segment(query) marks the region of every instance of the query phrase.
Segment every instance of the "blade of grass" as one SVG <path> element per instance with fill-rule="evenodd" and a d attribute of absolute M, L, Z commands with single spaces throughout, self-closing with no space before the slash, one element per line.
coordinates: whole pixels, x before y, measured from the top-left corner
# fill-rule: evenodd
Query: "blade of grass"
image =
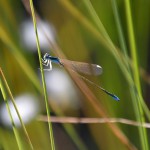
<path fill-rule="evenodd" d="M 124 74 L 129 83 L 133 86 L 134 86 L 134 83 L 131 75 L 129 69 L 130 68 L 129 63 L 129 58 L 126 52 L 125 57 L 123 54 L 124 62 L 120 59 L 119 55 L 119 51 L 118 50 L 115 46 L 107 32 L 104 26 L 96 12 L 92 5 L 93 4 L 89 1 L 91 0 L 83 0 L 84 3 L 88 10 L 90 15 L 91 15 L 91 17 L 96 25 L 98 29 L 100 34 L 104 35 L 104 37 L 109 44 L 110 51 L 114 56 L 116 60 Z M 123 44 L 123 50 L 125 53 L 125 43 L 121 43 Z M 121 42 L 123 42 L 123 38 L 121 36 Z M 121 31 L 120 29 L 119 32 Z"/>
<path fill-rule="evenodd" d="M 136 116 L 138 120 L 142 123 L 142 122 L 146 122 L 145 121 L 144 115 L 142 107 L 141 102 L 144 101 L 142 97 L 141 87 L 140 82 L 138 66 L 137 54 L 137 50 L 134 36 L 133 24 L 132 21 L 130 5 L 130 1 L 128 0 L 126 0 L 125 3 L 126 15 L 128 31 L 129 41 L 130 46 L 131 54 L 133 61 L 133 77 L 134 79 L 137 92 L 136 98 L 137 96 L 137 103 L 136 101 L 137 105 L 134 107 L 138 107 L 136 109 Z M 145 128 L 141 127 L 142 128 L 139 128 L 140 135 L 142 147 L 143 150 L 147 150 L 149 149 L 148 146 L 147 133 Z"/>
<path fill-rule="evenodd" d="M 86 7 L 89 12 L 89 13 L 91 16 L 91 17 L 96 25 L 100 33 L 102 33 L 103 37 L 106 38 L 107 41 L 111 43 L 109 44 L 113 46 L 113 44 L 104 26 L 102 22 L 96 12 L 90 0 L 82 0 L 84 3 Z M 117 53 L 117 52 L 115 49 L 114 53 L 116 53 L 115 56 Z"/>
<path fill-rule="evenodd" d="M 122 29 L 120 21 L 118 12 L 117 7 L 116 1 L 114 0 L 112 0 L 112 5 L 115 18 L 118 31 L 119 38 L 120 40 L 121 48 L 123 51 L 125 58 L 128 59 L 127 49 L 126 47 L 125 40 L 124 38 Z M 129 84 L 130 88 L 130 92 L 132 96 L 132 101 L 135 112 L 137 117 L 136 116 L 137 120 L 139 120 L 138 117 L 139 119 L 139 117 L 137 113 L 138 109 L 137 111 L 137 102 L 134 100 L 137 99 L 136 94 L 132 92 L 134 92 L 135 91 L 133 86 L 132 88 Z M 143 110 L 144 108 L 146 114 L 147 114 L 148 117 L 149 115 L 149 111 L 145 103 L 142 103 L 143 107 Z M 129 72 L 131 75 L 132 77 L 132 73 L 128 62 L 127 60 L 127 65 Z M 140 126 L 138 127 L 140 128 Z M 138 130 L 140 131 L 140 129 Z"/>
<path fill-rule="evenodd" d="M 97 14 L 90 1 L 91 0 L 83 0 L 83 1 L 89 12 L 91 16 L 91 17 L 98 28 L 101 33 L 102 31 L 102 33 L 106 39 L 110 44 L 111 45 L 113 46 L 111 47 L 115 47 L 113 43 L 106 30 Z M 125 59 L 126 60 L 124 64 L 121 61 L 120 59 L 120 61 L 122 65 L 119 66 L 124 66 L 125 69 L 127 69 L 128 74 L 129 72 L 128 77 L 129 75 L 132 80 L 132 77 L 129 64 L 128 61 L 128 57 L 126 47 L 123 36 L 120 23 L 119 20 L 118 14 L 116 8 L 114 4 L 113 7 L 114 5 L 113 9 L 114 7 L 113 11 L 114 10 L 115 17 L 118 27 L 117 25 L 118 29 L 117 27 L 118 30 L 120 42 L 122 47 L 121 47 L 123 51 Z M 130 90 L 132 94 L 133 90 L 133 89 L 131 88 Z M 133 80 L 131 85 L 132 87 L 133 85 Z M 113 5 L 114 3 L 113 2 L 115 1 L 112 1 Z M 116 56 L 115 58 L 117 59 Z M 119 61 L 118 62 L 119 64 Z"/>
<path fill-rule="evenodd" d="M 125 39 L 124 37 L 122 28 L 120 20 L 118 11 L 117 7 L 116 0 L 111 0 L 113 10 L 114 16 L 116 22 L 117 30 L 118 30 L 119 42 L 121 46 L 121 50 L 122 50 L 125 57 L 127 68 L 131 76 L 130 64 L 129 66 L 128 57 L 130 56 L 128 56 L 126 44 Z"/>
<path fill-rule="evenodd" d="M 0 89 L 2 93 L 4 100 L 4 101 L 6 104 L 6 106 L 8 113 L 9 114 L 12 126 L 15 137 L 19 150 L 22 150 L 23 149 L 22 146 L 23 148 L 20 137 L 14 122 L 13 118 L 11 114 L 10 108 L 8 103 L 6 93 L 3 86 L 1 78 L 0 79 Z"/>
<path fill-rule="evenodd" d="M 101 27 L 103 28 L 99 30 L 103 32 L 104 32 L 103 35 L 105 35 L 105 39 L 101 34 L 101 33 L 97 31 L 91 23 L 75 8 L 70 2 L 66 0 L 67 1 L 58 0 L 77 20 L 85 26 L 88 30 L 89 31 L 93 34 L 104 47 L 112 53 L 119 66 L 126 78 L 126 79 L 131 87 L 134 87 L 134 82 L 128 70 L 127 63 L 129 63 L 132 68 L 132 63 L 128 56 L 127 60 L 125 57 L 113 43 L 109 37 L 109 36 L 106 32 L 105 28 L 104 28 L 102 23 L 101 22 L 98 18 L 98 16 L 94 17 L 95 13 L 92 7 L 92 11 L 91 16 L 93 17 L 96 22 L 97 25 L 100 29 Z M 149 110 L 144 101 L 141 101 L 142 105 L 146 114 L 150 121 L 150 119 Z M 88 6 L 89 12 L 91 7 L 92 6 Z M 87 3 L 86 5 L 90 4 L 86 2 Z M 109 42 L 110 44 L 107 43 Z M 100 25 L 99 23 L 100 21 Z"/>
<path fill-rule="evenodd" d="M 32 82 L 41 94 L 43 94 L 43 90 L 42 92 L 41 87 L 40 85 L 37 77 L 33 70 L 30 66 L 29 64 L 22 54 L 21 55 L 20 48 L 16 46 L 18 45 L 12 42 L 14 41 L 11 39 L 11 35 L 6 31 L 5 27 L 1 26 L 3 25 L 1 23 L 0 30 L 0 38 L 3 42 L 9 49 L 8 49 L 12 54 L 17 61 L 21 68 Z"/>
<path fill-rule="evenodd" d="M 108 51 L 109 49 L 109 51 L 114 57 L 121 69 L 126 78 L 129 83 L 134 84 L 134 83 L 127 70 L 127 69 L 123 63 L 122 60 L 125 62 L 123 55 L 118 51 L 118 47 L 117 49 L 114 44 L 109 40 L 110 38 L 107 38 L 107 35 L 104 39 L 104 37 L 100 32 L 96 30 L 96 28 L 81 14 L 68 0 L 64 1 L 62 0 L 58 0 L 62 5 L 63 6 L 80 22 L 92 33 L 93 33 L 93 34 L 101 44 L 103 44 L 104 48 L 105 46 Z M 103 33 L 104 36 L 107 33 Z M 107 39 L 106 41 L 106 37 Z"/>
<path fill-rule="evenodd" d="M 30 139 L 28 133 L 22 120 L 16 105 L 15 102 L 15 101 L 12 94 L 6 79 L 1 68 L 0 67 L 0 71 L 1 81 L 2 79 L 4 83 L 10 97 L 14 107 L 17 114 L 22 127 L 23 127 L 23 130 L 27 138 L 29 144 L 32 150 L 34 149 Z M 2 89 L 2 90 L 4 98 L 6 98 L 5 94 L 4 93 L 4 89 Z M 8 110 L 9 114 L 10 113 L 9 106 L 8 107 L 9 112 Z M 21 146 L 20 141 L 19 142 L 19 146 Z M 17 134 L 15 130 L 15 136 Z M 1 88 L 2 88 L 2 84 L 1 83 Z M 11 118 L 12 120 L 12 117 L 10 114 Z M 13 121 L 13 125 L 14 127 L 14 123 Z M 18 137 L 17 140 L 19 140 Z M 8 105 L 7 103 L 6 106 Z"/>
<path fill-rule="evenodd" d="M 103 25 L 95 11 L 90 1 L 88 0 L 83 0 L 89 11 L 91 16 L 92 16 L 93 19 L 99 30 L 103 33 L 104 36 L 104 38 L 105 36 L 108 41 L 112 46 L 113 48 L 113 44 Z M 135 101 L 134 101 L 136 97 L 136 91 L 134 89 L 134 84 L 131 88 L 131 92 L 133 101 L 134 107 L 136 107 Z M 121 36 L 121 40 L 123 48 L 125 54 L 125 58 L 126 60 L 128 56 L 127 55 L 125 47 L 125 43 L 123 43 L 123 39 Z M 129 70 L 129 76 L 131 73 L 129 69 L 131 68 L 129 68 L 129 64 L 125 64 L 127 65 L 128 72 Z M 135 108 L 136 111 L 135 112 L 139 111 Z M 139 118 L 139 115 L 136 116 Z M 131 77 L 132 79 L 132 74 Z M 120 29 L 119 31 L 121 31 Z M 128 62 L 127 60 L 126 62 Z M 135 93 L 132 93 L 133 92 Z"/>
<path fill-rule="evenodd" d="M 50 121 L 50 111 L 48 103 L 48 97 L 47 95 L 46 86 L 44 74 L 43 67 L 41 59 L 42 59 L 41 56 L 40 46 L 39 41 L 38 34 L 37 30 L 36 21 L 34 10 L 34 8 L 32 0 L 30 0 L 30 5 L 32 16 L 34 27 L 35 32 L 36 36 L 36 40 L 38 52 L 39 57 L 40 67 L 42 79 L 43 86 L 44 92 L 45 101 L 46 107 L 47 115 L 49 122 L 48 121 L 49 130 L 50 138 L 51 146 L 52 150 L 55 150 L 55 145 L 54 140 L 52 127 L 52 123 Z"/>

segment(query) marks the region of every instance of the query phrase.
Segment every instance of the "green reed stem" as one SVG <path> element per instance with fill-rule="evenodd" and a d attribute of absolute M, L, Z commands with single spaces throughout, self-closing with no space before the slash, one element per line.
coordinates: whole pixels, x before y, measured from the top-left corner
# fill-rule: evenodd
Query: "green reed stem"
<path fill-rule="evenodd" d="M 46 84 L 44 74 L 43 67 L 41 59 L 42 59 L 41 57 L 41 53 L 39 41 L 37 29 L 36 20 L 35 16 L 33 3 L 32 0 L 30 0 L 30 5 L 32 16 L 34 27 L 35 32 L 36 36 L 36 41 L 37 45 L 38 53 L 39 58 L 40 66 L 41 73 L 43 86 L 44 92 L 45 102 L 47 114 L 48 120 L 49 132 L 51 145 L 51 149 L 54 150 L 55 150 L 55 146 L 53 134 L 52 124 L 50 120 L 50 111 L 48 103 L 48 98 L 46 88 Z"/>
<path fill-rule="evenodd" d="M 134 36 L 134 33 L 132 19 L 130 6 L 130 2 L 129 0 L 125 0 L 125 5 L 127 21 L 128 32 L 130 48 L 131 52 L 131 54 L 133 62 L 133 69 L 132 67 L 133 72 L 133 76 L 135 83 L 135 92 L 137 92 L 137 94 L 135 96 L 138 98 L 134 99 L 134 101 L 137 100 L 137 101 L 133 103 L 135 104 L 136 102 L 135 108 L 137 120 L 142 123 L 143 122 L 145 122 L 144 114 L 143 112 L 142 105 L 143 99 L 141 89 L 139 73 L 138 66 L 137 54 L 137 50 Z M 141 142 L 142 146 L 142 148 L 143 150 L 147 150 L 149 149 L 148 146 L 147 133 L 145 128 L 141 127 L 139 129 Z"/>
<path fill-rule="evenodd" d="M 23 127 L 23 130 L 26 136 L 31 149 L 33 150 L 34 149 L 28 134 L 24 124 L 22 120 L 16 105 L 15 102 L 15 101 L 12 94 L 6 79 L 1 68 L 0 67 L 0 72 L 1 80 L 3 81 L 6 88 L 10 97 L 14 107 L 17 114 L 22 127 Z M 9 106 L 6 99 L 6 95 L 4 91 L 5 91 L 1 82 L 0 86 L 1 84 L 1 88 L 4 99 L 5 100 L 8 111 L 9 115 L 10 113 L 11 122 L 12 120 L 13 130 L 14 130 L 15 125 L 11 114 Z M 22 140 L 20 140 L 18 132 L 17 133 L 16 128 L 14 133 L 17 138 L 16 138 L 19 148 L 22 149 L 21 143 L 20 141 Z"/>
<path fill-rule="evenodd" d="M 1 79 L 0 77 L 0 89 L 2 93 L 4 100 L 5 101 L 7 110 L 10 117 L 11 122 L 13 130 L 16 140 L 19 150 L 22 150 L 23 149 L 22 146 L 21 140 L 18 132 L 14 122 L 13 118 L 11 114 L 11 113 L 10 109 L 6 96 L 7 98 L 6 93 L 3 86 Z"/>

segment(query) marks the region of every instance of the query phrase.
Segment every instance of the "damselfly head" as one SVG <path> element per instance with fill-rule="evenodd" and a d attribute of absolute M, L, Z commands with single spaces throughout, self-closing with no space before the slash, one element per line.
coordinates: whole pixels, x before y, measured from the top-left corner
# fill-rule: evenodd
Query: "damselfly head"
<path fill-rule="evenodd" d="M 50 54 L 46 53 L 45 54 L 43 57 L 43 59 L 44 61 L 48 59 L 49 55 Z"/>

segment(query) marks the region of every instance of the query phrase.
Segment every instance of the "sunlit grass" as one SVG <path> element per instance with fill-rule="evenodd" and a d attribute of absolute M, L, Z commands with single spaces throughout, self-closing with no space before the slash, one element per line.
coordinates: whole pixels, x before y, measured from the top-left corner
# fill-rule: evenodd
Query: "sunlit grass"
<path fill-rule="evenodd" d="M 30 0 L 30 4 L 32 16 L 33 20 L 34 28 L 36 36 L 36 40 L 38 52 L 39 57 L 40 67 L 42 78 L 43 87 L 44 91 L 45 103 L 46 107 L 47 115 L 49 122 L 48 120 L 49 132 L 50 136 L 51 148 L 53 150 L 55 150 L 55 145 L 54 141 L 53 132 L 52 125 L 49 119 L 50 119 L 50 109 L 48 103 L 48 98 L 46 88 L 46 84 L 44 74 L 43 67 L 41 59 L 42 59 L 41 56 L 40 44 L 39 41 L 37 28 L 35 15 L 34 10 L 34 8 L 32 0 Z"/>
<path fill-rule="evenodd" d="M 137 57 L 137 50 L 135 40 L 133 27 L 132 18 L 131 14 L 130 1 L 126 0 L 128 1 L 125 1 L 125 5 L 127 18 L 128 30 L 129 39 L 131 54 L 133 62 L 133 76 L 135 83 L 135 96 L 133 98 L 136 98 L 137 100 L 136 104 L 134 99 L 133 102 L 137 120 L 142 123 L 143 122 L 145 122 L 145 119 L 143 110 L 142 106 L 143 100 L 141 86 L 140 82 L 139 69 Z M 148 150 L 148 141 L 147 132 L 145 128 L 139 128 L 141 142 L 142 144 L 142 149 Z M 136 93 L 137 91 L 137 95 Z M 133 89 L 134 91 L 134 88 Z"/>
<path fill-rule="evenodd" d="M 28 142 L 30 146 L 31 149 L 33 149 L 33 146 L 27 131 L 20 115 L 16 105 L 15 102 L 15 101 L 12 94 L 7 82 L 5 77 L 1 68 L 0 69 L 0 89 L 2 93 L 4 100 L 6 104 L 7 109 L 10 117 L 14 133 L 18 146 L 19 149 L 22 150 L 23 148 L 22 144 L 21 143 L 21 139 L 19 135 L 18 131 L 15 125 L 11 112 L 8 102 L 8 96 L 5 95 L 7 95 L 5 91 L 6 88 L 8 95 L 9 93 L 9 97 L 10 97 L 14 107 L 17 114 L 22 127 L 25 134 L 28 140 Z M 3 86 L 3 82 L 5 84 Z M 4 90 L 4 86 L 5 85 L 5 88 Z"/>

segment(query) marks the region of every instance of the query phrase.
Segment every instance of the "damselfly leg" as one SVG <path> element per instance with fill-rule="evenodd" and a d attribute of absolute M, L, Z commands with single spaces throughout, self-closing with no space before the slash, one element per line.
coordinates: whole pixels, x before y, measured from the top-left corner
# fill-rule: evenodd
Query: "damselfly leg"
<path fill-rule="evenodd" d="M 42 64 L 47 67 L 49 66 L 49 68 L 47 69 L 44 68 L 43 70 L 46 71 L 51 71 L 52 69 L 52 67 L 51 60 L 44 59 L 46 60 L 42 59 Z"/>

